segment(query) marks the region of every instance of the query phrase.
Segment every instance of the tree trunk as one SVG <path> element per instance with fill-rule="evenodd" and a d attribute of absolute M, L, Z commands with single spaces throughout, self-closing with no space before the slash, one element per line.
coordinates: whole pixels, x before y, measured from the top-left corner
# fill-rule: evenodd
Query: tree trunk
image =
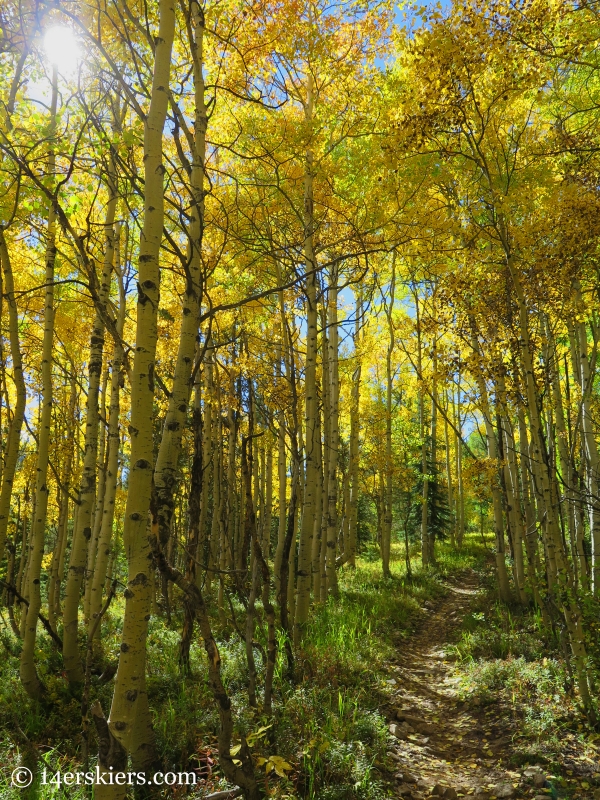
<path fill-rule="evenodd" d="M 0 225 L 0 263 L 4 279 L 4 292 L 7 300 L 8 312 L 8 325 L 13 376 L 16 392 L 16 401 L 9 427 L 0 492 L 0 559 L 3 559 L 10 511 L 13 485 L 21 439 L 21 431 L 25 413 L 26 395 L 19 335 L 19 318 L 15 297 L 12 267 L 3 227 Z"/>
<path fill-rule="evenodd" d="M 339 452 L 339 407 L 338 334 L 337 270 L 333 270 L 328 293 L 328 324 L 329 328 L 328 345 L 329 387 L 329 438 L 327 496 L 327 559 L 326 563 L 327 593 L 336 597 L 339 592 L 338 587 L 336 563 L 336 546 L 338 530 L 337 498 L 338 486 L 337 475 Z"/>
<path fill-rule="evenodd" d="M 79 617 L 78 612 L 81 589 L 85 574 L 87 561 L 87 553 L 92 535 L 92 513 L 96 495 L 96 477 L 98 469 L 99 392 L 103 360 L 104 340 L 104 319 L 110 290 L 115 248 L 115 219 L 118 196 L 114 160 L 108 170 L 107 179 L 108 199 L 104 224 L 105 238 L 104 258 L 98 294 L 98 301 L 90 338 L 88 369 L 89 380 L 87 398 L 85 430 L 84 459 L 78 495 L 79 510 L 74 528 L 67 577 L 63 610 L 63 663 L 70 684 L 83 683 L 84 675 L 78 644 Z"/>
<path fill-rule="evenodd" d="M 186 15 L 187 32 L 192 60 L 194 84 L 194 103 L 195 111 L 190 180 L 190 217 L 187 227 L 189 237 L 186 264 L 186 281 L 183 297 L 178 349 L 172 387 L 154 471 L 154 490 L 160 545 L 165 550 L 170 535 L 171 521 L 175 504 L 175 494 L 182 437 L 187 415 L 191 390 L 191 377 L 198 334 L 198 318 L 203 290 L 201 260 L 204 226 L 204 196 L 206 137 L 208 120 L 205 98 L 203 70 L 204 66 L 204 12 L 199 3 L 194 1 L 189 4 L 189 11 Z M 201 527 L 201 540 L 204 532 Z"/>
<path fill-rule="evenodd" d="M 124 354 L 121 345 L 115 341 L 111 367 L 111 383 L 108 424 L 108 454 L 105 491 L 97 555 L 93 573 L 90 600 L 90 631 L 102 607 L 102 594 L 106 581 L 108 563 L 114 550 L 113 533 L 114 514 L 118 475 L 120 440 L 119 420 L 120 410 L 120 391 L 122 380 L 121 372 Z M 125 291 L 121 279 L 120 284 L 120 298 L 119 311 L 116 326 L 118 334 L 122 334 L 125 319 L 126 305 Z M 95 639 L 100 640 L 101 629 L 99 624 L 96 628 Z"/>
<path fill-rule="evenodd" d="M 298 560 L 298 578 L 295 621 L 294 628 L 294 641 L 299 641 L 308 616 L 310 601 L 311 567 L 311 556 L 316 500 L 317 483 L 318 477 L 316 467 L 316 419 L 317 407 L 316 384 L 317 340 L 317 326 L 318 316 L 316 292 L 316 258 L 314 249 L 313 154 L 309 146 L 306 155 L 304 182 L 304 253 L 306 274 L 306 305 L 307 323 L 305 377 L 305 421 L 306 437 L 305 460 L 305 475 Z M 313 78 L 309 73 L 304 113 L 306 125 L 310 128 L 313 119 L 314 103 Z"/>
<path fill-rule="evenodd" d="M 38 617 L 41 607 L 40 580 L 44 545 L 48 499 L 47 475 L 49 456 L 50 432 L 52 420 L 52 361 L 55 311 L 54 306 L 54 278 L 56 254 L 56 208 L 52 203 L 48 214 L 45 262 L 45 284 L 44 327 L 41 364 L 42 379 L 41 414 L 39 426 L 36 474 L 35 507 L 29 546 L 30 550 L 27 579 L 29 605 L 24 613 L 26 620 L 23 632 L 23 640 L 20 658 L 20 678 L 27 695 L 38 700 L 45 691 L 35 668 L 35 648 Z M 55 183 L 55 157 L 54 153 L 58 94 L 57 81 L 57 69 L 53 66 L 50 112 L 50 148 L 48 162 L 48 174 L 53 184 Z"/>
<path fill-rule="evenodd" d="M 359 471 L 360 404 L 361 370 L 360 335 L 360 324 L 362 313 L 362 297 L 358 289 L 356 296 L 355 325 L 353 340 L 356 365 L 352 378 L 350 422 L 350 447 L 349 462 L 350 484 L 349 533 L 349 544 L 348 561 L 352 567 L 355 567 L 357 543 L 358 511 Z"/>
<path fill-rule="evenodd" d="M 140 738 L 135 726 L 146 725 L 146 715 L 138 715 L 138 708 L 146 703 L 146 641 L 151 602 L 151 555 L 147 532 L 151 496 L 153 456 L 152 426 L 154 390 L 154 369 L 157 340 L 157 315 L 159 303 L 159 256 L 164 220 L 164 199 L 162 145 L 167 110 L 171 57 L 175 25 L 175 10 L 171 0 L 159 0 L 159 31 L 156 39 L 154 69 L 149 111 L 144 126 L 144 214 L 140 241 L 135 355 L 131 378 L 131 445 L 129 483 L 125 515 L 123 537 L 128 567 L 128 579 L 120 656 L 108 726 L 111 733 L 126 751 L 132 751 L 135 739 L 136 749 L 145 751 L 145 759 L 132 752 L 137 764 L 154 760 L 152 733 L 147 725 Z M 96 787 L 100 799 L 120 800 L 126 793 L 112 786 L 107 794 L 102 787 Z M 103 770 L 110 765 L 101 762 Z"/>
<path fill-rule="evenodd" d="M 75 374 L 73 372 L 70 383 L 70 394 L 66 425 L 66 437 L 68 444 L 67 454 L 62 477 L 62 489 L 60 493 L 58 528 L 56 544 L 52 559 L 50 576 L 48 584 L 48 616 L 52 629 L 56 631 L 58 619 L 61 615 L 60 593 L 63 577 L 68 534 L 70 499 L 69 495 L 72 479 L 73 457 L 75 444 L 73 434 L 74 425 L 73 425 L 77 395 Z"/>
<path fill-rule="evenodd" d="M 491 489 L 494 520 L 494 528 L 496 544 L 496 551 L 495 555 L 499 594 L 502 601 L 509 602 L 511 598 L 510 588 L 505 558 L 505 545 L 501 494 L 499 485 L 500 481 L 499 474 L 493 478 Z M 489 457 L 500 470 L 498 445 L 491 419 L 487 388 L 482 370 L 481 355 L 475 327 L 475 320 L 471 317 L 471 343 L 474 355 L 477 360 L 474 370 L 480 398 L 480 409 L 484 419 Z"/>
<path fill-rule="evenodd" d="M 100 431 L 98 442 L 97 468 L 98 474 L 98 481 L 95 505 L 92 515 L 93 522 L 92 533 L 88 546 L 87 563 L 84 585 L 84 598 L 83 613 L 85 626 L 89 629 L 91 595 L 93 583 L 93 577 L 99 542 L 105 498 L 107 465 L 108 454 L 106 444 L 107 432 L 106 427 L 107 393 L 109 370 L 107 365 L 104 371 L 100 396 L 100 407 L 99 411 Z"/>
<path fill-rule="evenodd" d="M 396 253 L 394 252 L 392 258 L 392 268 L 389 292 L 389 302 L 384 302 L 388 331 L 388 345 L 386 351 L 386 401 L 385 411 L 386 415 L 384 488 L 383 499 L 383 517 L 381 551 L 383 576 L 387 578 L 391 577 L 390 566 L 391 544 L 391 535 L 393 519 L 393 463 L 392 440 L 392 405 L 393 383 L 392 358 L 395 345 L 395 328 L 393 318 L 396 281 Z"/>

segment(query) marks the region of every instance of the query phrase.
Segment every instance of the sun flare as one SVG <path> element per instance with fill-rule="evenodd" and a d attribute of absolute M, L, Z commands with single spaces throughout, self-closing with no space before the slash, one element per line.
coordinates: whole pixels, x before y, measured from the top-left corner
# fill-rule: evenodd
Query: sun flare
<path fill-rule="evenodd" d="M 44 37 L 44 49 L 50 64 L 57 67 L 58 72 L 64 76 L 72 75 L 76 70 L 80 53 L 78 42 L 73 32 L 70 28 L 63 26 L 54 26 L 47 31 Z"/>

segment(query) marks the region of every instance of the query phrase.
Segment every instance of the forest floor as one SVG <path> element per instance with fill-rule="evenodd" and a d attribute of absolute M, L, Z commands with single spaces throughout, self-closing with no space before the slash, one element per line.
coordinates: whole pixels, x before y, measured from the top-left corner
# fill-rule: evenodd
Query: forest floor
<path fill-rule="evenodd" d="M 393 543 L 392 578 L 382 579 L 378 553 L 365 547 L 355 569 L 340 572 L 340 597 L 314 608 L 301 646 L 296 653 L 296 680 L 288 681 L 281 646 L 275 672 L 275 712 L 270 718 L 248 704 L 247 666 L 244 642 L 235 632 L 244 628 L 245 608 L 232 597 L 237 626 L 222 626 L 214 601 L 211 608 L 222 661 L 222 673 L 235 713 L 237 737 L 242 730 L 251 744 L 266 797 L 282 800 L 456 800 L 460 795 L 478 800 L 558 800 L 600 800 L 600 732 L 591 729 L 581 714 L 557 631 L 547 630 L 537 611 L 498 603 L 488 542 L 469 535 L 458 552 L 446 543 L 439 543 L 436 569 L 423 569 L 415 553 L 410 576 L 406 575 L 402 545 Z M 182 674 L 177 660 L 182 619 L 174 616 L 170 624 L 159 614 L 151 618 L 148 642 L 148 689 L 160 757 L 166 769 L 195 770 L 200 780 L 188 797 L 200 800 L 212 792 L 229 789 L 216 760 L 218 715 L 208 687 L 204 649 L 198 636 L 191 647 L 191 674 Z M 48 704 L 35 704 L 25 694 L 19 679 L 19 642 L 0 623 L 0 642 L 5 648 L 0 660 L 0 800 L 25 800 L 25 792 L 10 786 L 10 774 L 31 751 L 40 769 L 74 771 L 81 769 L 80 700 L 70 692 L 63 676 L 61 656 L 46 635 L 40 635 L 39 670 L 48 688 Z M 115 600 L 103 631 L 104 659 L 115 660 L 119 645 L 122 609 Z M 39 783 L 39 774 L 29 796 L 38 800 L 88 800 L 83 787 L 64 793 Z M 92 686 L 104 709 L 110 708 L 112 683 Z M 587 644 L 595 665 L 600 665 L 600 653 Z M 257 635 L 265 647 L 264 625 L 257 625 Z M 92 742 L 91 768 L 95 768 L 95 748 Z"/>
<path fill-rule="evenodd" d="M 515 668 L 495 676 L 495 691 L 481 691 L 481 682 L 477 685 L 477 669 L 481 675 L 481 659 L 468 663 L 456 659 L 461 650 L 456 644 L 464 633 L 464 621 L 470 617 L 483 626 L 490 625 L 483 614 L 475 611 L 485 597 L 480 575 L 469 569 L 462 576 L 445 580 L 447 591 L 441 600 L 423 603 L 423 618 L 415 633 L 401 646 L 388 669 L 389 702 L 383 710 L 389 722 L 390 742 L 387 758 L 395 765 L 396 795 L 406 798 L 444 797 L 449 800 L 468 795 L 483 800 L 518 798 L 600 798 L 600 762 L 595 742 L 598 737 L 584 732 L 584 725 L 573 723 L 573 703 L 566 715 L 570 724 L 564 727 L 559 719 L 550 724 L 545 742 L 534 736 L 523 716 L 523 708 L 515 694 L 514 672 L 522 673 L 526 663 L 523 658 L 508 656 Z M 540 661 L 539 682 L 544 683 L 544 668 L 549 660 L 543 657 Z M 530 668 L 526 679 L 535 683 L 536 675 Z M 556 695 L 558 703 L 568 701 Z"/>

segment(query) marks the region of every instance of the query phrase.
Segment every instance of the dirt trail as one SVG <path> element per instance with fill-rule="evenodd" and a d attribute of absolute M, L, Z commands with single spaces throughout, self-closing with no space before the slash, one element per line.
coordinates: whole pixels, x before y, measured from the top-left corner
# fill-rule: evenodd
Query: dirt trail
<path fill-rule="evenodd" d="M 389 756 L 396 766 L 396 796 L 418 800 L 432 797 L 443 797 L 449 800 L 468 795 L 483 800 L 523 797 L 547 800 L 556 794 L 543 767 L 536 766 L 517 768 L 510 762 L 514 751 L 510 745 L 518 723 L 498 707 L 482 709 L 458 701 L 456 689 L 459 679 L 447 651 L 465 614 L 480 590 L 475 573 L 467 573 L 461 580 L 447 585 L 448 593 L 436 606 L 429 604 L 423 610 L 427 615 L 416 633 L 401 646 L 394 662 L 390 663 L 390 705 L 386 709 L 394 742 L 389 749 Z M 583 797 L 577 793 L 571 797 Z"/>

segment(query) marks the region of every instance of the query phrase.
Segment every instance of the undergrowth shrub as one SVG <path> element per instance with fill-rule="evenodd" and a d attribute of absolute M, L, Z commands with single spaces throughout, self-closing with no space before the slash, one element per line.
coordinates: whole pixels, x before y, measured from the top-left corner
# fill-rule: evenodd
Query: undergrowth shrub
<path fill-rule="evenodd" d="M 267 720 L 259 710 L 248 707 L 246 649 L 233 625 L 224 629 L 212 599 L 207 598 L 221 657 L 223 681 L 230 695 L 235 718 L 234 745 L 241 733 L 254 738 L 251 748 L 257 759 L 281 758 L 286 762 L 285 775 L 266 774 L 265 764 L 257 760 L 257 772 L 277 797 L 302 800 L 382 800 L 390 795 L 377 765 L 386 762 L 387 724 L 379 710 L 386 700 L 383 677 L 400 639 L 408 636 L 420 617 L 423 602 L 439 599 L 445 593 L 444 578 L 483 563 L 484 555 L 481 546 L 467 539 L 461 552 L 452 552 L 446 544 L 439 546 L 436 570 L 421 570 L 418 557 L 413 559 L 411 580 L 405 574 L 403 545 L 393 543 L 391 563 L 392 579 L 382 579 L 380 559 L 358 559 L 355 571 L 346 566 L 340 573 L 340 598 L 313 608 L 296 659 L 296 684 L 290 684 L 286 676 L 286 662 L 281 634 L 274 683 L 274 717 Z M 220 721 L 209 687 L 204 646 L 196 629 L 190 651 L 190 675 L 181 673 L 179 661 L 181 618 L 174 610 L 170 625 L 162 616 L 151 616 L 148 635 L 147 686 L 159 757 L 164 769 L 195 769 L 208 780 L 188 796 L 199 799 L 207 791 L 227 788 L 216 761 L 216 735 Z M 49 770 L 77 771 L 80 757 L 80 699 L 71 694 L 62 671 L 62 659 L 47 636 L 40 632 L 37 664 L 48 691 L 48 705 L 43 709 L 26 696 L 19 681 L 18 641 L 6 630 L 3 657 L 0 661 L 0 728 L 8 733 L 0 744 L 0 755 L 6 768 L 24 763 L 29 742 Z M 119 650 L 123 598 L 117 597 L 103 621 L 102 647 L 106 661 L 115 663 Z M 92 693 L 108 714 L 114 683 L 99 686 L 94 677 Z M 257 699 L 262 697 L 263 664 L 259 646 L 254 652 L 258 674 Z M 245 609 L 233 596 L 230 610 L 243 630 Z M 0 782 L 0 798 L 13 798 L 14 791 Z M 38 795 L 43 800 L 57 795 L 41 786 Z M 91 744 L 90 769 L 95 768 L 95 741 Z M 264 637 L 257 628 L 256 639 L 265 647 Z M 80 800 L 76 788 L 68 796 Z"/>

